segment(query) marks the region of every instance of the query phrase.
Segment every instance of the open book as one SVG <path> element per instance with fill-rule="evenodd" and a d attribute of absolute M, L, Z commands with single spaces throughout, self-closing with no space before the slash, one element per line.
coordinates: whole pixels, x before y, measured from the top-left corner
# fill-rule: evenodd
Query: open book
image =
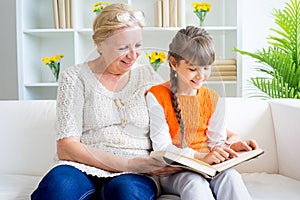
<path fill-rule="evenodd" d="M 161 160 L 167 164 L 173 166 L 177 166 L 190 170 L 194 171 L 201 174 L 205 177 L 208 178 L 212 178 L 219 174 L 221 172 L 227 169 L 237 165 L 241 163 L 254 158 L 264 153 L 265 152 L 261 149 L 255 149 L 257 150 L 238 152 L 239 156 L 234 158 L 229 159 L 221 163 L 217 164 L 210 165 L 202 161 L 194 159 L 193 158 L 182 155 L 169 151 L 152 151 L 150 155 L 150 156 L 155 158 Z"/>

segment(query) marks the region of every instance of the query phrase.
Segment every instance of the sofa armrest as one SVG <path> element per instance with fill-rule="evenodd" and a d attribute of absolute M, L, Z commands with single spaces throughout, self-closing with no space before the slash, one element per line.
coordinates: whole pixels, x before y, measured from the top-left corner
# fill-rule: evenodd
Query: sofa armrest
<path fill-rule="evenodd" d="M 298 153 L 300 152 L 300 129 L 299 125 L 300 113 L 300 100 L 294 99 L 275 99 L 270 101 L 270 104 L 272 113 L 276 139 L 277 143 L 277 149 L 279 169 L 279 173 L 286 176 L 296 179 L 300 181 L 300 161 Z"/>

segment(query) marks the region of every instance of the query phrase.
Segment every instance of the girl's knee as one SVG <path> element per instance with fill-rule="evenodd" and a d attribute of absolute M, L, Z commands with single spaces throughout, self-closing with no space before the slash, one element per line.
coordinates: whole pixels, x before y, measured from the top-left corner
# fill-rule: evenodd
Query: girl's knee
<path fill-rule="evenodd" d="M 224 177 L 222 178 L 236 180 L 241 179 L 241 176 L 239 172 L 238 173 L 235 169 L 229 168 L 231 169 L 228 169 L 221 173 L 220 175 Z"/>

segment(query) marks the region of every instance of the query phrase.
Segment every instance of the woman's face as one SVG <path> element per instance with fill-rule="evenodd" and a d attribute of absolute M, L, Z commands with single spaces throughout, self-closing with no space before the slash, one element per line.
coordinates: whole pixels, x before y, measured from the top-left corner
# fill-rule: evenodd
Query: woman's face
<path fill-rule="evenodd" d="M 107 67 L 107 69 L 111 70 L 115 73 L 122 74 L 127 72 L 131 70 L 131 68 L 141 53 L 142 41 L 142 29 L 138 26 L 131 27 L 120 29 L 115 31 L 112 36 L 107 39 L 99 46 L 98 45 L 98 50 L 102 52 L 102 57 Z"/>
<path fill-rule="evenodd" d="M 188 62 L 184 60 L 179 61 L 181 62 L 174 64 L 177 66 L 172 66 L 175 71 L 177 72 L 178 80 L 178 92 L 182 94 L 189 95 L 195 95 L 197 91 L 209 77 L 211 73 L 211 66 L 194 66 Z"/>

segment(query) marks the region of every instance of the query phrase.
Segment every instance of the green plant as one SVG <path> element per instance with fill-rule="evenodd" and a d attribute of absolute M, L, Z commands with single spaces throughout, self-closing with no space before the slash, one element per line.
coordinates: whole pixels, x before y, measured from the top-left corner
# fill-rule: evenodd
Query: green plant
<path fill-rule="evenodd" d="M 164 52 L 160 51 L 161 52 L 156 51 L 152 51 L 154 52 L 151 52 L 151 54 L 147 53 L 146 56 L 148 58 L 151 65 L 155 71 L 157 71 L 161 64 L 164 63 L 164 62 L 166 58 L 166 54 Z"/>
<path fill-rule="evenodd" d="M 105 7 L 105 6 L 111 4 L 107 1 L 104 2 L 100 1 L 95 3 L 94 2 L 92 12 L 96 13 L 97 16 Z"/>
<path fill-rule="evenodd" d="M 235 51 L 243 55 L 247 55 L 257 60 L 255 61 L 261 64 L 256 69 L 256 70 L 263 73 L 266 77 L 252 77 L 251 82 L 255 87 L 262 91 L 262 95 L 258 95 L 261 97 L 270 98 L 295 98 L 300 99 L 300 26 L 300 0 L 291 0 L 286 2 L 284 10 L 274 9 L 273 15 L 275 19 L 275 23 L 279 26 L 277 29 L 271 28 L 269 29 L 277 35 L 267 37 L 267 40 L 269 47 L 253 53 L 234 48 Z"/>
<path fill-rule="evenodd" d="M 207 13 L 208 12 L 211 10 L 211 4 L 210 4 L 206 2 L 194 2 L 193 1 L 192 6 L 194 9 L 193 11 L 199 19 L 200 24 L 199 22 L 200 27 L 202 27 Z"/>
<path fill-rule="evenodd" d="M 42 57 L 42 60 L 45 66 L 48 66 L 52 72 L 54 76 L 56 81 L 58 81 L 60 70 L 60 62 L 61 60 L 64 56 L 64 54 L 57 54 L 56 56 L 44 57 Z"/>

